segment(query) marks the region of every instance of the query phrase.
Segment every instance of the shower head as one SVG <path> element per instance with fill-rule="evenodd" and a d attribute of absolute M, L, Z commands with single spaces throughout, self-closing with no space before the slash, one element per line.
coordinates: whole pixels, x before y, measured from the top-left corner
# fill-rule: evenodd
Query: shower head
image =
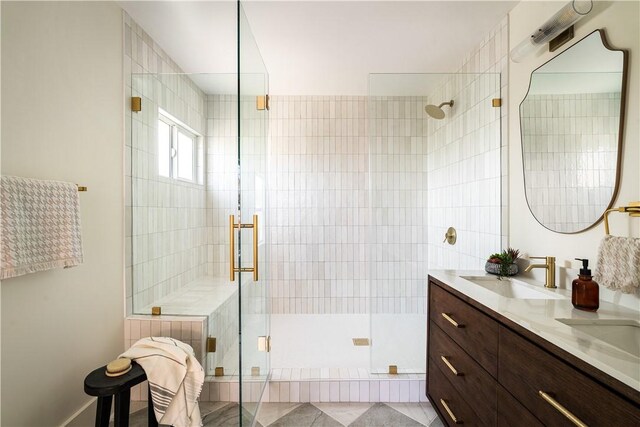
<path fill-rule="evenodd" d="M 433 105 L 427 105 L 425 108 L 425 112 L 431 117 L 435 119 L 441 120 L 445 117 L 445 113 L 442 108 L 445 105 L 449 105 L 447 106 L 452 107 L 454 105 L 454 101 L 452 100 L 448 102 L 444 102 L 437 106 Z"/>

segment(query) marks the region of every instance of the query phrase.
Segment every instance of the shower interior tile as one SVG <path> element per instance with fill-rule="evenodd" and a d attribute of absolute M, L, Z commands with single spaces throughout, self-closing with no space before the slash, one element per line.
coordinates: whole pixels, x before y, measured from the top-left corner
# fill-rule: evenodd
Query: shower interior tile
<path fill-rule="evenodd" d="M 230 401 L 230 383 L 226 383 L 222 382 L 220 383 L 219 384 L 219 400 L 222 401 Z"/>
<path fill-rule="evenodd" d="M 280 384 L 276 382 L 271 382 L 268 384 L 269 390 L 269 401 L 272 402 L 280 402 Z"/>
<path fill-rule="evenodd" d="M 136 340 L 140 339 L 140 321 L 138 320 L 131 320 L 129 321 L 130 331 L 130 339 L 132 340 Z"/>
<path fill-rule="evenodd" d="M 292 370 L 288 368 L 285 368 L 281 370 L 280 380 L 284 380 L 287 381 L 291 379 L 291 372 Z"/>
<path fill-rule="evenodd" d="M 280 380 L 282 376 L 282 369 L 272 369 L 271 376 L 271 380 L 274 381 Z"/>
<path fill-rule="evenodd" d="M 301 379 L 301 373 L 302 369 L 300 368 L 292 368 L 291 370 L 291 374 L 290 379 L 295 381 Z"/>
<path fill-rule="evenodd" d="M 311 383 L 307 381 L 304 381 L 299 383 L 300 384 L 299 395 L 299 401 L 302 402 L 310 402 L 310 389 Z"/>
<path fill-rule="evenodd" d="M 191 322 L 185 321 L 181 323 L 181 340 L 186 341 L 190 341 L 192 338 L 192 333 Z"/>
<path fill-rule="evenodd" d="M 409 402 L 410 400 L 410 382 L 408 381 L 400 380 L 402 381 L 398 381 L 399 387 L 399 402 Z"/>
<path fill-rule="evenodd" d="M 363 379 L 367 379 L 370 378 L 369 372 L 367 369 L 363 368 L 358 368 L 358 372 L 359 378 Z"/>
<path fill-rule="evenodd" d="M 389 402 L 390 400 L 390 382 L 388 381 L 380 381 L 379 384 L 379 401 L 382 402 Z"/>
<path fill-rule="evenodd" d="M 329 384 L 329 400 L 327 401 L 334 402 L 339 402 L 340 400 L 340 383 L 337 381 L 331 381 L 327 384 Z"/>
<path fill-rule="evenodd" d="M 210 398 L 210 383 L 209 383 L 205 381 L 202 388 L 200 395 L 198 399 L 201 402 L 207 402 L 211 401 Z"/>
<path fill-rule="evenodd" d="M 280 402 L 289 402 L 290 400 L 290 383 L 288 382 L 280 382 L 279 385 L 280 385 L 279 390 L 279 398 Z"/>
<path fill-rule="evenodd" d="M 358 381 L 350 381 L 349 384 L 349 402 L 356 402 L 360 401 L 360 385 Z"/>
<path fill-rule="evenodd" d="M 410 381 L 409 384 L 410 389 L 409 390 L 409 402 L 419 402 L 420 400 L 420 382 L 418 381 Z"/>
<path fill-rule="evenodd" d="M 143 338 L 147 338 L 151 336 L 151 321 L 140 321 L 140 337 Z"/>
<path fill-rule="evenodd" d="M 309 382 L 309 401 L 312 402 L 320 402 L 321 400 L 321 394 L 320 387 L 321 383 L 317 381 L 313 381 Z M 327 390 L 327 395 L 329 394 L 328 391 L 328 387 Z"/>
<path fill-rule="evenodd" d="M 291 383 L 290 381 L 289 394 L 289 401 L 292 402 L 300 402 L 300 385 L 301 383 L 296 381 L 292 381 Z"/>
<path fill-rule="evenodd" d="M 339 393 L 339 401 L 342 402 L 349 402 L 350 400 L 350 382 L 346 381 L 342 381 L 338 383 L 340 388 Z"/>
<path fill-rule="evenodd" d="M 389 381 L 389 401 L 392 402 L 399 402 L 400 400 L 400 385 L 401 381 Z"/>
<path fill-rule="evenodd" d="M 426 380 L 422 380 L 419 382 L 420 386 L 419 396 L 420 402 L 428 402 L 428 400 L 426 394 Z"/>

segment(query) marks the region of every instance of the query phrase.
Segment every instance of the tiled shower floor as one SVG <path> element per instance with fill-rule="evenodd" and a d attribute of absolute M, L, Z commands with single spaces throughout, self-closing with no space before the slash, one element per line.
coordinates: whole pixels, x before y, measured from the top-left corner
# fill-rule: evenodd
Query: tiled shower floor
<path fill-rule="evenodd" d="M 440 427 L 444 424 L 438 419 L 435 412 L 429 403 L 263 403 L 258 413 L 256 426 L 265 427 L 309 427 L 313 426 L 334 427 Z M 202 402 L 200 406 L 204 427 L 231 427 L 238 426 L 238 413 L 239 409 L 237 403 L 219 402 Z M 146 408 L 130 415 L 130 427 L 147 427 Z M 242 425 L 250 426 L 249 418 Z"/>

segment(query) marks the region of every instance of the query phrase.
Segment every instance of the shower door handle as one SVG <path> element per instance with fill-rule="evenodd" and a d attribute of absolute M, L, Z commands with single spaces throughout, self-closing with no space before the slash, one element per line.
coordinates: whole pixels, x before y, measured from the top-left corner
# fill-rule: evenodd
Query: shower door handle
<path fill-rule="evenodd" d="M 245 224 L 240 223 L 236 224 L 234 215 L 229 215 L 230 241 L 230 281 L 235 281 L 235 272 L 253 272 L 253 280 L 258 282 L 258 215 L 254 214 L 253 217 L 253 223 Z M 242 268 L 241 266 L 235 268 L 235 239 L 234 233 L 235 229 L 242 229 L 245 228 L 253 228 L 253 267 Z"/>

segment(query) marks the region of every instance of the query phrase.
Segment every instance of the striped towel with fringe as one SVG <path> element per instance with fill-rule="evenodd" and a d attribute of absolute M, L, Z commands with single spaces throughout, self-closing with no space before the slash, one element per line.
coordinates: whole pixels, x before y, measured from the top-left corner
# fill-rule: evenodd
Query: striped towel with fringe
<path fill-rule="evenodd" d="M 197 400 L 200 394 L 204 381 L 204 370 L 196 358 L 192 347 L 180 341 L 165 337 L 151 337 L 140 339 L 131 348 L 119 356 L 129 358 L 136 361 L 144 370 L 147 376 L 152 398 L 155 413 L 158 423 L 178 427 L 198 427 L 203 425 Z"/>

